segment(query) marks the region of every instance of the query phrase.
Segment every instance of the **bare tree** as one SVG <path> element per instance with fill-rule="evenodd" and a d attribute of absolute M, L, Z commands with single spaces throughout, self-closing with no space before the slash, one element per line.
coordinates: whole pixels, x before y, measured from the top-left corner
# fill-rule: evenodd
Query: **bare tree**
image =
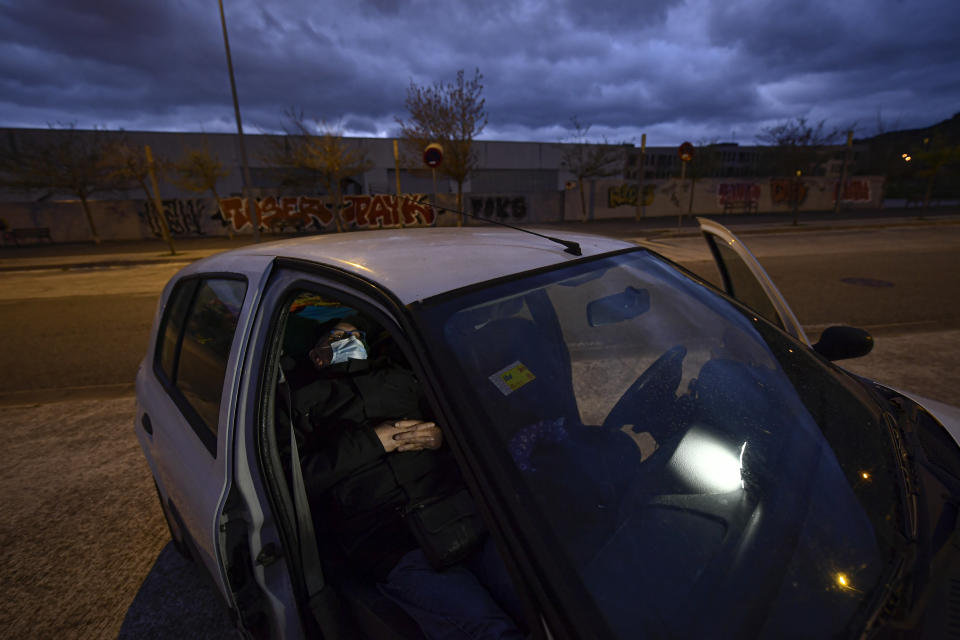
<path fill-rule="evenodd" d="M 119 140 L 108 146 L 104 160 L 111 173 L 111 177 L 116 183 L 119 188 L 139 187 L 143 192 L 146 202 L 146 206 L 156 209 L 160 206 L 159 193 L 151 195 L 146 182 L 151 179 L 151 165 L 145 150 L 129 144 L 124 140 Z M 156 211 L 157 218 L 163 240 L 168 244 L 171 255 L 175 255 L 175 247 L 162 208 Z"/>
<path fill-rule="evenodd" d="M 201 147 L 187 149 L 182 156 L 168 166 L 172 182 L 181 189 L 201 194 L 209 191 L 214 201 L 219 216 L 220 199 L 217 188 L 219 180 L 230 175 L 230 170 L 225 168 L 219 157 L 210 148 L 205 138 Z M 228 235 L 232 238 L 233 233 L 232 227 L 227 226 Z"/>
<path fill-rule="evenodd" d="M 915 165 L 916 175 L 926 179 L 926 186 L 924 194 L 923 209 L 924 213 L 928 210 L 931 197 L 938 176 L 949 172 L 954 173 L 960 165 L 960 145 L 950 145 L 941 138 L 932 139 L 928 137 L 923 140 L 922 145 L 912 155 L 912 161 Z"/>
<path fill-rule="evenodd" d="M 94 242 L 98 245 L 101 241 L 92 216 L 89 200 L 94 193 L 123 189 L 124 185 L 117 177 L 109 161 L 110 148 L 118 141 L 118 134 L 97 128 L 89 131 L 78 131 L 73 124 L 58 128 L 51 126 L 51 134 L 25 144 L 17 145 L 15 138 L 0 150 L 0 173 L 5 185 L 26 190 L 41 190 L 46 192 L 46 197 L 55 193 L 65 193 L 76 196 L 82 205 Z"/>
<path fill-rule="evenodd" d="M 149 178 L 149 166 L 143 149 L 131 145 L 124 141 L 119 141 L 109 145 L 104 156 L 104 161 L 110 172 L 110 176 L 118 188 L 126 189 L 139 187 L 142 191 L 146 200 L 150 202 L 152 198 L 147 185 Z"/>
<path fill-rule="evenodd" d="M 219 198 L 217 187 L 219 180 L 230 175 L 230 171 L 226 169 L 218 156 L 210 150 L 209 146 L 205 140 L 201 147 L 188 149 L 170 166 L 171 172 L 171 178 L 175 185 L 182 189 L 197 193 L 204 193 L 209 191 L 219 207 Z"/>
<path fill-rule="evenodd" d="M 408 152 L 418 156 L 429 143 L 440 143 L 443 147 L 445 156 L 438 171 L 457 182 L 457 197 L 456 206 L 459 213 L 458 225 L 463 225 L 463 184 L 478 162 L 471 143 L 483 130 L 487 124 L 481 72 L 476 68 L 473 79 L 467 80 L 463 70 L 458 71 L 455 81 L 448 83 L 438 82 L 430 86 L 422 86 L 412 82 L 408 88 L 405 104 L 409 114 L 407 121 L 397 118 Z"/>
<path fill-rule="evenodd" d="M 803 183 L 803 175 L 816 175 L 826 161 L 836 150 L 832 146 L 842 134 L 838 129 L 826 129 L 824 119 L 815 125 L 809 124 L 805 118 L 801 117 L 762 129 L 757 136 L 758 142 L 772 146 L 772 156 L 768 159 L 772 165 L 774 175 L 779 175 L 791 180 L 790 200 L 794 214 L 793 225 L 798 224 L 798 213 L 800 201 L 804 192 Z"/>
<path fill-rule="evenodd" d="M 372 165 L 363 149 L 349 144 L 344 139 L 342 129 L 338 126 L 316 121 L 312 125 L 307 123 L 302 113 L 289 108 L 285 114 L 288 120 L 287 135 L 273 148 L 272 159 L 277 163 L 314 176 L 324 185 L 327 194 L 333 195 L 332 209 L 337 230 L 342 231 L 343 227 L 340 215 L 343 187 L 345 180 L 369 169 Z"/>
<path fill-rule="evenodd" d="M 625 161 L 623 147 L 611 144 L 604 138 L 599 143 L 591 142 L 588 134 L 591 125 L 585 125 L 576 117 L 571 117 L 572 133 L 562 141 L 561 154 L 561 166 L 575 176 L 580 197 L 581 211 L 581 221 L 585 222 L 587 218 L 584 183 L 588 179 L 612 176 L 621 173 Z"/>

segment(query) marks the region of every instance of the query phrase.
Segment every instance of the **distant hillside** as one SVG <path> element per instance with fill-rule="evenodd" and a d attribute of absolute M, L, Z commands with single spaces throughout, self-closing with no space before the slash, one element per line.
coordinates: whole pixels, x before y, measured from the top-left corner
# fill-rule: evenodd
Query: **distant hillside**
<path fill-rule="evenodd" d="M 906 151 L 920 144 L 924 138 L 936 139 L 951 145 L 960 143 L 960 111 L 951 118 L 925 128 L 893 131 L 887 132 L 857 141 L 877 146 L 902 146 Z"/>
<path fill-rule="evenodd" d="M 902 159 L 903 153 L 916 154 L 920 151 L 925 139 L 929 139 L 931 146 L 960 146 L 960 112 L 948 120 L 923 128 L 887 132 L 857 141 L 868 146 L 869 151 L 862 153 L 857 163 L 857 170 L 867 174 L 885 175 L 887 179 L 885 191 L 888 198 L 921 201 L 930 187 L 932 199 L 960 199 L 960 166 L 952 164 L 942 167 L 931 186 L 929 175 L 922 174 L 923 164 L 917 162 L 907 163 Z"/>

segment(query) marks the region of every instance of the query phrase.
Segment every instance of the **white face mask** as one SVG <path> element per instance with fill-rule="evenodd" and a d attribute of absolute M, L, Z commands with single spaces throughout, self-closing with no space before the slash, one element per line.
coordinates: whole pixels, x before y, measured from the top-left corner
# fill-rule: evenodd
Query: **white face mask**
<path fill-rule="evenodd" d="M 361 341 L 355 336 L 351 336 L 342 340 L 336 341 L 330 344 L 332 352 L 331 364 L 335 364 L 345 362 L 349 359 L 363 360 L 367 359 L 367 353 Z"/>

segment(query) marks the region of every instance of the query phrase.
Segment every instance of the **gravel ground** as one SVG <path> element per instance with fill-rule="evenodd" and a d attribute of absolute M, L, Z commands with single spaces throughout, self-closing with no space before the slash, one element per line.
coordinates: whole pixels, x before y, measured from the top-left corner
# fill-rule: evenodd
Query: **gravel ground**
<path fill-rule="evenodd" d="M 0 571 L 5 596 L 0 603 L 0 631 L 7 638 L 115 638 L 138 590 L 169 538 L 154 492 L 150 473 L 133 431 L 134 399 L 126 398 L 3 408 L 0 412 L 0 448 L 6 457 L 0 476 L 0 494 L 4 515 L 0 528 L 0 544 L 6 553 Z"/>

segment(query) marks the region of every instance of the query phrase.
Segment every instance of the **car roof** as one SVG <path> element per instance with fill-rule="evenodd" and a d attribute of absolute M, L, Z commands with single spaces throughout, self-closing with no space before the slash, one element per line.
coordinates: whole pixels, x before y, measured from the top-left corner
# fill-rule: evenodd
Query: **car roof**
<path fill-rule="evenodd" d="M 248 255 L 284 257 L 333 266 L 374 282 L 390 291 L 405 304 L 470 285 L 530 270 L 573 261 L 579 258 L 564 251 L 564 246 L 541 237 L 515 230 L 502 228 L 409 228 L 316 235 L 253 245 L 216 255 L 196 263 L 190 272 L 216 270 L 217 263 Z M 538 232 L 579 243 L 584 257 L 635 247 L 635 244 L 594 235 L 561 231 L 551 229 Z"/>

